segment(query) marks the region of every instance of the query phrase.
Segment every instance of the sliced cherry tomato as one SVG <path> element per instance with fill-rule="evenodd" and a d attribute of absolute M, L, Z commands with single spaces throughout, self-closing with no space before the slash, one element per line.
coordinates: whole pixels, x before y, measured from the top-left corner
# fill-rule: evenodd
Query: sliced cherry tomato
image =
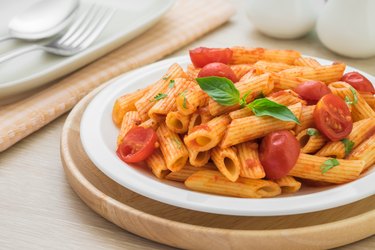
<path fill-rule="evenodd" d="M 331 93 L 331 90 L 327 87 L 325 83 L 319 81 L 309 80 L 311 81 L 306 81 L 298 85 L 294 90 L 296 93 L 300 95 L 302 99 L 306 100 L 309 105 L 312 105 L 317 103 L 320 99 L 322 97 L 327 94 Z"/>
<path fill-rule="evenodd" d="M 371 82 L 364 76 L 361 74 L 357 72 L 350 72 L 348 73 L 347 73 L 342 76 L 341 81 L 347 82 L 349 84 L 354 88 L 359 91 L 368 92 L 372 92 L 370 93 L 375 94 L 375 89 Z"/>
<path fill-rule="evenodd" d="M 133 163 L 142 161 L 152 154 L 155 148 L 155 144 L 157 140 L 157 136 L 154 130 L 151 128 L 136 127 L 131 129 L 130 129 L 124 137 L 122 143 L 118 147 L 116 152 L 120 159 L 128 163 Z"/>
<path fill-rule="evenodd" d="M 273 132 L 264 137 L 261 143 L 259 150 L 259 158 L 264 169 L 268 179 L 278 179 L 286 176 L 296 163 L 298 159 L 300 152 L 300 144 L 292 133 L 286 130 L 279 131 Z"/>
<path fill-rule="evenodd" d="M 233 53 L 231 49 L 227 48 L 214 48 L 198 47 L 198 48 L 191 50 L 189 50 L 190 57 L 192 62 L 196 68 L 201 68 L 210 63 L 215 62 L 220 62 L 226 64 L 229 62 L 232 57 Z"/>
<path fill-rule="evenodd" d="M 198 77 L 205 77 L 212 76 L 225 77 L 229 79 L 234 83 L 238 81 L 238 80 L 235 74 L 231 68 L 227 65 L 222 63 L 212 63 L 208 64 L 201 69 L 198 75 Z"/>
<path fill-rule="evenodd" d="M 313 116 L 315 124 L 318 130 L 322 133 L 332 141 L 337 141 L 342 139 L 349 135 L 353 127 L 353 123 L 350 111 L 346 103 L 340 98 L 332 94 L 328 94 L 323 96 L 317 104 L 314 111 Z"/>

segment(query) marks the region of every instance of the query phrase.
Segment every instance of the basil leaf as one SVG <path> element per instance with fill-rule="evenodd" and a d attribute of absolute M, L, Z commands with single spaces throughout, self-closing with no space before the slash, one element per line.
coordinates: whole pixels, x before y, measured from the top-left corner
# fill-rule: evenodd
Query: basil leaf
<path fill-rule="evenodd" d="M 154 95 L 154 100 L 152 101 L 157 101 L 165 98 L 169 95 L 162 93 L 158 93 L 155 97 Z"/>
<path fill-rule="evenodd" d="M 172 88 L 173 88 L 175 84 L 175 80 L 172 79 L 171 81 L 170 79 L 169 86 L 167 87 Z"/>
<path fill-rule="evenodd" d="M 333 158 L 327 160 L 323 163 L 322 167 L 321 165 L 320 167 L 322 174 L 324 174 L 331 169 L 336 166 L 340 165 L 339 161 L 337 159 Z"/>
<path fill-rule="evenodd" d="M 283 121 L 291 121 L 300 124 L 300 123 L 297 117 L 285 106 L 272 101 L 266 98 L 261 98 L 255 100 L 246 106 L 251 109 L 256 116 L 270 116 Z"/>
<path fill-rule="evenodd" d="M 249 92 L 246 92 L 240 100 L 239 103 L 241 107 L 242 107 L 246 106 L 247 102 L 246 99 L 251 92 L 251 90 L 247 91 Z"/>
<path fill-rule="evenodd" d="M 197 81 L 201 89 L 205 92 L 215 101 L 224 106 L 231 106 L 239 103 L 240 99 L 240 94 L 238 90 L 234 85 L 233 82 L 226 78 L 222 77 L 205 77 L 201 78 L 196 78 Z"/>
<path fill-rule="evenodd" d="M 354 144 L 354 142 L 346 138 L 345 138 L 340 141 L 344 144 L 345 150 L 345 156 L 346 156 L 352 151 Z"/>
<path fill-rule="evenodd" d="M 353 97 L 353 100 L 352 100 L 347 96 L 345 96 L 345 102 L 350 105 L 354 105 L 358 103 L 358 98 L 356 90 L 352 87 L 349 88 L 352 93 Z"/>
<path fill-rule="evenodd" d="M 308 128 L 307 131 L 307 135 L 311 136 L 320 135 L 319 131 L 317 129 L 313 128 Z"/>

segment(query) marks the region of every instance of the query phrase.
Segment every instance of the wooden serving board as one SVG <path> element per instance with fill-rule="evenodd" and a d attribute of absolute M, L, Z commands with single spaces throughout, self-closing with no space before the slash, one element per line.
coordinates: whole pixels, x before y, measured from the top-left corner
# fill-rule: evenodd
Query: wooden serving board
<path fill-rule="evenodd" d="M 73 110 L 67 119 L 63 129 L 61 143 L 61 156 L 67 177 L 72 187 L 82 200 L 97 213 L 122 228 L 140 236 L 151 240 L 172 246 L 187 249 L 317 249 L 337 247 L 357 241 L 375 234 L 375 196 L 341 207 L 313 213 L 285 216 L 263 217 L 247 217 L 218 215 L 184 209 L 165 204 L 139 195 L 119 185 L 102 173 L 90 160 L 83 149 L 80 140 L 80 123 L 81 117 L 87 105 L 99 90 L 99 88 L 84 98 Z"/>

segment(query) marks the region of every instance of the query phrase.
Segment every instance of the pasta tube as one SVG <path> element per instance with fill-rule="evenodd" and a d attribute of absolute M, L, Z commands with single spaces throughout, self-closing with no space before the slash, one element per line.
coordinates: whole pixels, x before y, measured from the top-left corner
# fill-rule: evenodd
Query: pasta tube
<path fill-rule="evenodd" d="M 363 142 L 350 153 L 347 157 L 348 160 L 362 160 L 365 162 L 364 171 L 375 164 L 375 134 L 373 134 L 373 135 Z"/>
<path fill-rule="evenodd" d="M 117 138 L 117 145 L 121 144 L 122 141 L 124 137 L 128 132 L 131 129 L 139 125 L 141 122 L 140 118 L 137 111 L 130 111 L 125 114 L 121 125 L 120 132 Z"/>
<path fill-rule="evenodd" d="M 375 132 L 375 116 L 374 118 L 370 118 L 358 121 L 353 124 L 353 128 L 351 132 L 346 139 L 353 143 L 353 148 L 354 148 L 370 136 Z M 344 158 L 346 155 L 345 146 L 342 141 L 331 142 L 330 140 L 322 149 L 316 154 L 320 156 L 325 156 L 339 158 Z"/>
<path fill-rule="evenodd" d="M 177 78 L 175 79 L 174 80 L 174 84 L 171 88 L 169 85 L 168 90 L 167 90 L 163 99 L 157 100 L 155 101 L 155 105 L 149 110 L 148 115 L 151 118 L 159 122 L 165 120 L 166 117 L 168 113 L 177 109 L 176 104 L 176 97 L 188 89 L 193 85 L 193 82 L 185 79 L 183 78 Z"/>
<path fill-rule="evenodd" d="M 322 181 L 326 182 L 339 184 L 348 182 L 357 179 L 364 168 L 365 164 L 365 161 L 359 160 L 351 160 L 337 159 L 339 165 L 331 168 L 326 172 L 322 174 L 322 169 L 329 158 L 312 155 L 301 153 L 298 159 L 296 164 L 293 168 L 289 173 L 289 175 L 302 178 L 318 181 Z"/>
<path fill-rule="evenodd" d="M 150 86 L 149 86 L 145 88 L 129 94 L 126 94 L 116 99 L 112 112 L 112 117 L 113 121 L 117 127 L 120 127 L 124 116 L 126 112 L 132 111 L 136 111 L 135 102 L 145 95 L 149 90 L 152 86 L 151 84 Z"/>
<path fill-rule="evenodd" d="M 289 130 L 295 127 L 296 123 L 283 121 L 267 116 L 250 116 L 246 117 L 232 120 L 228 127 L 220 144 L 220 148 L 224 148 L 241 143 L 263 137 L 264 136 L 269 133 L 280 130 Z M 295 116 L 299 118 L 301 114 L 302 105 L 299 103 L 288 107 Z"/>
<path fill-rule="evenodd" d="M 271 197 L 279 195 L 281 191 L 280 187 L 275 183 L 271 181 L 265 180 L 261 180 L 249 179 L 241 177 L 235 182 L 232 182 L 229 180 L 218 171 L 210 170 L 205 170 L 201 171 L 196 172 L 186 179 L 185 184 L 189 189 L 198 191 L 203 192 L 229 196 L 248 198 L 254 198 Z"/>
<path fill-rule="evenodd" d="M 246 142 L 236 145 L 238 157 L 240 162 L 240 176 L 252 179 L 260 179 L 265 177 L 265 172 L 260 162 L 258 152 L 258 144 L 253 142 Z"/>
<path fill-rule="evenodd" d="M 309 106 L 302 106 L 302 109 L 300 119 L 300 125 L 296 125 L 294 131 L 297 135 L 298 134 L 305 129 L 315 127 L 314 122 L 313 113 L 315 109 L 315 105 L 311 105 Z"/>
<path fill-rule="evenodd" d="M 301 57 L 297 58 L 294 62 L 294 65 L 299 66 L 303 66 L 312 67 L 312 68 L 321 66 L 321 65 L 316 59 L 307 57 Z"/>
<path fill-rule="evenodd" d="M 194 127 L 202 124 L 206 123 L 212 119 L 212 116 L 209 114 L 208 109 L 204 108 L 200 109 L 197 112 L 193 113 L 190 119 L 189 124 L 188 133 L 190 134 L 193 130 Z"/>
<path fill-rule="evenodd" d="M 250 71 L 252 71 L 254 70 L 254 66 L 249 64 L 239 64 L 235 65 L 232 65 L 230 66 L 236 76 L 238 80 L 240 79 L 246 74 Z"/>
<path fill-rule="evenodd" d="M 197 85 L 182 93 L 176 97 L 176 104 L 178 112 L 179 112 L 185 115 L 189 115 L 195 112 L 198 108 L 198 107 L 202 107 L 206 105 L 208 102 L 208 96 L 203 90 L 202 92 L 201 88 Z"/>
<path fill-rule="evenodd" d="M 180 171 L 176 172 L 170 172 L 165 178 L 172 181 L 183 182 L 185 182 L 186 179 L 193 174 L 198 171 L 205 170 L 217 170 L 216 166 L 213 165 L 215 164 L 209 163 L 204 166 L 199 168 L 192 166 L 188 164 L 181 169 Z"/>
<path fill-rule="evenodd" d="M 189 158 L 189 162 L 192 166 L 197 167 L 201 167 L 205 166 L 208 162 L 210 158 L 210 150 L 208 151 L 198 151 L 191 149 L 188 146 Z"/>
<path fill-rule="evenodd" d="M 192 149 L 198 151 L 207 151 L 212 148 L 216 146 L 220 141 L 231 119 L 226 115 L 221 115 L 223 116 L 216 117 L 204 124 L 194 127 L 191 133 L 184 137 L 184 141 L 187 146 Z"/>
<path fill-rule="evenodd" d="M 233 148 L 229 148 L 223 149 L 217 147 L 211 150 L 211 158 L 214 163 L 220 172 L 227 178 L 231 181 L 233 182 L 237 180 L 239 176 L 240 172 L 240 163 L 235 150 Z"/>
<path fill-rule="evenodd" d="M 370 93 L 371 92 L 366 92 L 358 91 L 358 92 L 367 103 L 374 111 L 375 109 L 375 98 L 374 94 Z"/>
<path fill-rule="evenodd" d="M 264 71 L 271 72 L 277 72 L 291 68 L 293 68 L 294 67 L 290 65 L 285 63 L 275 62 L 270 62 L 264 61 L 260 60 L 262 61 L 257 61 L 254 65 L 255 67 L 263 69 Z"/>
<path fill-rule="evenodd" d="M 178 171 L 184 167 L 188 159 L 188 152 L 185 146 L 177 134 L 169 130 L 165 123 L 162 123 L 156 131 L 160 145 L 160 148 L 164 157 L 167 167 L 170 171 L 174 172 Z"/>
<path fill-rule="evenodd" d="M 146 128 L 151 128 L 155 130 L 155 132 L 158 127 L 158 122 L 157 122 L 152 119 L 149 119 L 143 122 L 138 126 Z"/>
<path fill-rule="evenodd" d="M 161 149 L 156 149 L 153 153 L 153 154 L 149 156 L 146 160 L 146 162 L 149 168 L 151 168 L 152 171 L 155 176 L 160 179 L 165 177 L 170 172 L 167 167 L 163 156 L 160 150 Z"/>
<path fill-rule="evenodd" d="M 189 116 L 186 116 L 178 112 L 174 111 L 175 112 L 169 112 L 167 115 L 166 120 L 166 124 L 169 129 L 174 132 L 180 134 L 185 133 L 189 130 L 188 129 L 190 118 Z"/>
<path fill-rule="evenodd" d="M 358 92 L 348 84 L 345 82 L 334 82 L 328 85 L 328 86 L 332 92 L 334 94 L 338 96 L 344 101 L 347 97 L 348 98 L 354 103 L 350 106 L 352 107 L 352 111 L 351 113 L 353 121 L 357 121 L 368 118 L 375 117 L 375 112 Z M 356 102 L 353 93 L 357 96 L 357 100 Z"/>
<path fill-rule="evenodd" d="M 301 147 L 301 152 L 304 153 L 314 153 L 323 147 L 323 146 L 326 142 L 326 138 L 319 133 L 314 135 L 310 135 L 307 133 L 308 129 L 304 129 L 306 130 L 302 130 L 296 137 L 296 138 L 299 142 Z"/>
<path fill-rule="evenodd" d="M 192 79 L 198 78 L 197 77 L 198 75 L 201 69 L 202 68 L 194 68 L 196 67 L 192 64 L 189 64 L 187 67 L 187 75 Z"/>
<path fill-rule="evenodd" d="M 149 110 L 154 106 L 155 102 L 155 98 L 158 94 L 163 93 L 167 90 L 171 80 L 173 80 L 176 78 L 188 78 L 188 76 L 178 64 L 173 64 L 168 70 L 167 72 L 159 81 L 152 85 L 152 86 L 148 92 L 144 94 L 142 98 L 139 98 L 137 102 L 136 100 L 135 106 L 143 122 L 149 118 L 148 115 Z"/>
<path fill-rule="evenodd" d="M 286 176 L 279 179 L 275 180 L 274 180 L 280 187 L 282 191 L 282 193 L 294 193 L 298 191 L 301 187 L 301 183 L 299 181 L 295 180 L 295 178 L 291 176 Z"/>

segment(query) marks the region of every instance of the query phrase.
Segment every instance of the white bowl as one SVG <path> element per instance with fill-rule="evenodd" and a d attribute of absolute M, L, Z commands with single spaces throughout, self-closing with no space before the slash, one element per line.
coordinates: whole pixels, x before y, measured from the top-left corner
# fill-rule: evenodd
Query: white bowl
<path fill-rule="evenodd" d="M 306 34 L 314 28 L 315 22 L 319 12 L 324 3 L 324 0 L 246 0 L 247 8 L 247 13 L 250 20 L 259 31 L 271 37 L 285 39 L 291 39 L 300 37 Z"/>

